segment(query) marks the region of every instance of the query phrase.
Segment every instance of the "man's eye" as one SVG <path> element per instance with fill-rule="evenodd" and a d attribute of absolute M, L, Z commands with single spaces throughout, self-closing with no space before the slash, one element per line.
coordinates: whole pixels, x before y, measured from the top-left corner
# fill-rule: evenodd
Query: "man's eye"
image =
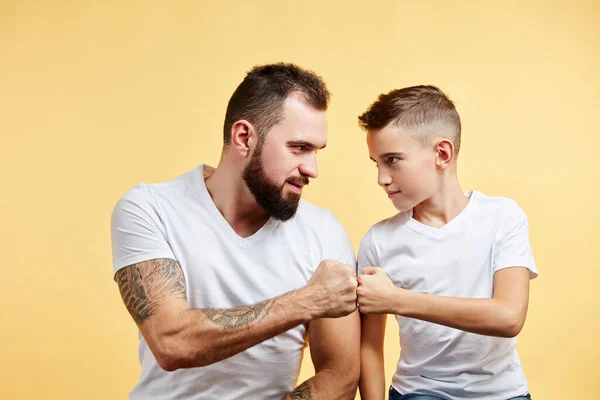
<path fill-rule="evenodd" d="M 400 158 L 396 157 L 389 157 L 388 159 L 388 163 L 391 164 L 396 164 L 399 160 L 400 162 Z"/>

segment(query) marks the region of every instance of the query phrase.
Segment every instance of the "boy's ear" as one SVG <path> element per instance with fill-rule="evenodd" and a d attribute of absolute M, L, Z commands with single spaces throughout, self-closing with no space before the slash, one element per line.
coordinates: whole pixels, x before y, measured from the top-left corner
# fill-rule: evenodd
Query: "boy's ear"
<path fill-rule="evenodd" d="M 453 163 L 454 157 L 454 145 L 450 140 L 442 138 L 436 142 L 436 164 L 439 169 L 445 169 Z"/>

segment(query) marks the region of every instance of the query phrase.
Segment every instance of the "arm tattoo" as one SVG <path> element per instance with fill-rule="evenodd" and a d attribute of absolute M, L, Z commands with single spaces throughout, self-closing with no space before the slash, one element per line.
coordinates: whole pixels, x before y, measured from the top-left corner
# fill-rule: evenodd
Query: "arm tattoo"
<path fill-rule="evenodd" d="M 262 319 L 269 313 L 273 300 L 267 300 L 251 306 L 246 306 L 229 309 L 204 309 L 203 312 L 210 320 L 219 325 L 228 328 L 240 327 Z"/>
<path fill-rule="evenodd" d="M 154 313 L 159 306 L 162 299 L 169 296 L 179 298 L 186 299 L 186 289 L 185 278 L 181 268 L 177 261 L 170 259 L 155 259 L 149 261 L 133 264 L 117 272 L 116 278 L 123 301 L 136 323 L 141 324 Z"/>
<path fill-rule="evenodd" d="M 293 391 L 292 391 L 289 395 L 290 400 L 308 400 L 312 399 L 311 391 L 308 382 L 305 382 L 300 385 Z"/>

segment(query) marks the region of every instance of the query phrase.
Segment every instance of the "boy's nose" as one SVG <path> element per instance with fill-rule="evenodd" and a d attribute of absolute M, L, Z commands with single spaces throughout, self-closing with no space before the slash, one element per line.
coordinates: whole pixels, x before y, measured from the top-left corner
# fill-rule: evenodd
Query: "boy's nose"
<path fill-rule="evenodd" d="M 387 186 L 387 185 L 391 184 L 391 179 L 390 175 L 386 173 L 380 169 L 378 173 L 378 184 L 383 187 Z"/>

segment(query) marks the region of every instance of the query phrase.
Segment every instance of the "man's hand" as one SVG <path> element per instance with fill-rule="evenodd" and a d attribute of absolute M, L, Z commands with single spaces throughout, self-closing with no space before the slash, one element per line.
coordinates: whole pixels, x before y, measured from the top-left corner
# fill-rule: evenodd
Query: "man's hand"
<path fill-rule="evenodd" d="M 357 296 L 356 292 L 357 284 L 356 275 L 353 267 L 349 265 L 330 260 L 323 260 L 303 290 L 307 296 L 308 300 L 315 312 L 316 318 L 336 318 L 346 316 L 356 310 L 356 306 Z"/>
<path fill-rule="evenodd" d="M 391 313 L 394 297 L 397 297 L 402 289 L 396 288 L 384 270 L 378 267 L 365 267 L 361 275 L 357 279 L 359 285 L 357 290 L 359 309 L 363 314 L 380 314 Z"/>

